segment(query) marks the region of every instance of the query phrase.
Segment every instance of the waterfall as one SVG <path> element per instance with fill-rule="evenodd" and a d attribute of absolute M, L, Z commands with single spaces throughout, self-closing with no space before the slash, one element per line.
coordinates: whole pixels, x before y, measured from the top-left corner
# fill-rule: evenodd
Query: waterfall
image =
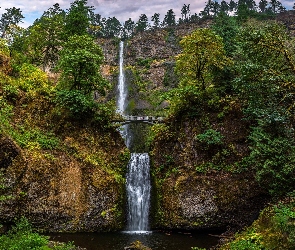
<path fill-rule="evenodd" d="M 123 66 L 124 60 L 123 54 L 124 50 L 124 45 L 123 41 L 120 41 L 119 60 L 119 71 L 118 90 L 117 109 L 118 112 L 123 115 L 125 111 L 127 98 L 127 87 L 125 83 L 125 78 Z"/>
<path fill-rule="evenodd" d="M 150 200 L 150 193 L 151 187 L 150 182 L 149 159 L 149 155 L 146 153 L 139 154 L 137 153 L 132 153 L 130 161 L 128 165 L 127 182 L 126 184 L 128 197 L 128 224 L 127 231 L 148 231 L 148 223 Z"/>
<path fill-rule="evenodd" d="M 150 166 L 149 155 L 146 153 L 132 153 L 131 158 L 128 164 L 128 170 L 126 178 L 126 186 L 128 206 L 127 228 L 128 232 L 136 233 L 140 232 L 144 232 L 148 231 L 148 224 L 150 201 L 150 192 L 151 188 L 150 179 Z M 124 43 L 121 40 L 120 44 L 119 59 L 119 72 L 118 87 L 117 110 L 120 114 L 124 115 L 126 110 L 127 96 L 127 87 L 125 81 L 123 65 L 124 61 L 123 60 Z M 129 130 L 129 125 L 123 125 L 122 128 L 121 133 L 125 141 L 127 148 L 129 145 L 130 137 L 132 136 L 131 132 L 133 132 Z"/>

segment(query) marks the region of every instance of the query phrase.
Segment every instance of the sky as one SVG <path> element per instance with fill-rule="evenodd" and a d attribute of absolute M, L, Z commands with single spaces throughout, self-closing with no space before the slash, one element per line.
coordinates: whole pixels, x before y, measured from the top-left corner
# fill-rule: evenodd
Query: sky
<path fill-rule="evenodd" d="M 191 1 L 179 0 L 88 0 L 88 6 L 94 6 L 95 10 L 94 13 L 98 13 L 103 17 L 115 17 L 122 23 L 130 18 L 136 22 L 141 14 L 146 14 L 149 19 L 150 20 L 154 13 L 160 13 L 160 20 L 164 20 L 163 19 L 169 9 L 172 9 L 176 15 L 176 21 L 181 15 L 181 9 L 184 4 L 190 4 L 190 10 L 191 14 L 198 13 L 204 9 L 205 3 L 209 0 L 195 0 Z M 55 3 L 59 3 L 60 7 L 65 10 L 70 7 L 70 3 L 74 2 L 74 0 L 1 0 L 0 5 L 0 15 L 4 12 L 6 8 L 16 7 L 21 9 L 22 13 L 25 17 L 21 26 L 23 27 L 27 27 L 33 23 L 38 18 L 49 8 L 53 6 Z M 280 2 L 288 9 L 292 9 L 295 0 L 281 0 Z M 260 0 L 256 0 L 257 4 Z M 225 1 L 229 3 L 229 0 Z"/>

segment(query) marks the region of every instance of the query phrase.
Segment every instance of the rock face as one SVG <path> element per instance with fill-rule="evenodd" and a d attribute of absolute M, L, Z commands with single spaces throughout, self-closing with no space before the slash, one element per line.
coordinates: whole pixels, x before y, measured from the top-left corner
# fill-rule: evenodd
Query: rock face
<path fill-rule="evenodd" d="M 6 137 L 2 137 L 0 141 L 0 168 L 4 168 L 5 169 L 12 164 L 13 159 L 17 157 L 20 153 L 20 150 L 18 146 L 10 139 Z"/>
<path fill-rule="evenodd" d="M 14 142 L 6 137 L 1 137 L 0 155 L 1 167 L 5 167 L 0 177 L 2 198 L 0 202 L 0 220 L 3 224 L 12 222 L 17 218 L 24 216 L 37 228 L 50 232 L 68 232 L 109 231 L 123 229 L 125 224 L 125 191 L 124 176 L 129 155 L 119 134 L 117 138 L 110 134 L 105 134 L 105 142 L 95 138 L 103 136 L 94 129 L 80 129 L 76 128 L 76 132 L 70 136 L 78 136 L 74 139 L 68 135 L 64 140 L 66 150 L 54 150 L 46 151 L 39 149 L 19 149 Z M 96 143 L 85 142 L 91 137 Z"/>
<path fill-rule="evenodd" d="M 239 228 L 252 222 L 266 202 L 268 197 L 255 181 L 252 173 L 242 174 L 226 169 L 247 154 L 248 147 L 246 140 L 248 133 L 248 124 L 243 121 L 241 113 L 238 107 L 223 119 L 217 118 L 217 114 L 209 114 L 208 120 L 205 114 L 204 118 L 172 121 L 166 132 L 158 135 L 152 147 L 151 158 L 152 158 L 153 192 L 152 224 L 153 228 L 188 229 Z M 159 103 L 158 95 L 176 86 L 178 82 L 174 72 L 175 56 L 181 52 L 179 42 L 181 38 L 199 27 L 209 27 L 209 22 L 194 25 L 182 25 L 173 30 L 157 30 L 138 34 L 125 44 L 124 61 L 126 77 L 129 84 L 129 113 L 134 114 L 161 114 L 161 109 L 167 108 L 167 103 Z M 203 123 L 207 123 L 207 119 L 211 127 L 220 132 L 224 137 L 225 147 L 209 148 L 203 151 L 194 137 L 204 131 Z M 108 55 L 108 65 L 116 65 L 117 58 Z M 219 169 L 206 170 L 210 164 L 219 167 Z M 113 53 L 114 49 L 109 49 L 105 49 L 105 53 Z"/>
<path fill-rule="evenodd" d="M 252 172 L 241 172 L 235 168 L 236 164 L 248 153 L 248 147 L 246 141 L 248 128 L 248 124 L 242 120 L 242 114 L 238 111 L 232 111 L 229 115 L 218 121 L 217 114 L 211 114 L 207 121 L 212 127 L 223 135 L 223 146 L 205 148 L 196 140 L 196 136 L 205 128 L 200 119 L 183 120 L 170 124 L 169 129 L 159 134 L 153 147 L 152 156 L 152 174 L 154 178 L 154 203 L 153 226 L 157 228 L 182 229 L 210 229 L 235 230 L 252 223 L 268 200 L 268 195 L 256 182 Z"/>

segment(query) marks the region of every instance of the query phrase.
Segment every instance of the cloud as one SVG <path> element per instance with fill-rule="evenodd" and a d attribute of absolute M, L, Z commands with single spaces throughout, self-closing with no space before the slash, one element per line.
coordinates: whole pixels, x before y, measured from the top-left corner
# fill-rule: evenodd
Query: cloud
<path fill-rule="evenodd" d="M 173 9 L 176 15 L 177 21 L 181 14 L 181 9 L 184 4 L 190 4 L 190 10 L 191 14 L 200 13 L 200 11 L 204 9 L 205 3 L 209 0 L 196 0 L 192 1 L 170 0 L 136 0 L 138 1 L 130 0 L 88 0 L 88 5 L 95 7 L 95 13 L 99 13 L 103 17 L 111 17 L 115 16 L 122 23 L 130 18 L 136 22 L 141 14 L 146 14 L 149 19 L 149 21 L 154 13 L 160 13 L 160 18 L 162 21 L 164 17 L 169 9 Z M 75 0 L 21 0 L 23 1 L 15 0 L 8 0 L 0 3 L 0 15 L 4 12 L 6 8 L 11 8 L 13 7 L 20 8 L 25 18 L 23 26 L 27 26 L 33 23 L 35 19 L 41 16 L 48 8 L 52 7 L 55 3 L 59 3 L 60 7 L 65 10 L 70 8 L 70 4 Z M 294 2 L 294 0 L 284 0 L 280 2 L 288 9 L 292 9 Z M 256 0 L 257 5 L 260 0 Z"/>

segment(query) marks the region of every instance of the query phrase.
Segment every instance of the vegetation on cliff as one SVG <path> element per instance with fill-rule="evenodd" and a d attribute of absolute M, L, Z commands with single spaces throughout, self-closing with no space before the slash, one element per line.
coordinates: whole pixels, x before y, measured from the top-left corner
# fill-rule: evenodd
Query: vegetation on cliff
<path fill-rule="evenodd" d="M 261 205 L 257 212 L 263 207 L 269 196 L 266 191 L 274 198 L 288 196 L 294 188 L 294 99 L 293 95 L 295 79 L 294 60 L 294 39 L 284 25 L 273 20 L 259 21 L 252 19 L 242 21 L 235 17 L 220 15 L 213 22 L 213 26 L 205 31 L 214 34 L 217 46 L 208 47 L 208 41 L 202 43 L 202 29 L 197 30 L 184 37 L 180 43 L 183 47 L 182 51 L 176 58 L 176 72 L 179 78 L 179 84 L 163 97 L 170 101 L 168 123 L 153 128 L 154 133 L 153 156 L 153 172 L 157 188 L 157 214 L 156 223 L 170 227 L 206 228 L 214 215 L 220 218 L 235 218 L 232 224 L 229 219 L 227 225 L 229 230 L 241 227 L 248 223 L 243 216 L 255 207 L 248 202 L 257 198 L 256 203 Z M 293 234 L 292 216 L 293 203 L 288 203 L 288 197 L 285 206 L 278 205 L 276 210 L 278 214 L 288 211 L 284 216 L 285 220 L 280 222 L 281 232 L 275 235 L 286 248 L 292 248 Z M 250 249 L 251 243 L 260 241 L 249 233 L 246 242 L 233 244 L 230 249 Z M 228 188 L 222 191 L 219 182 L 225 176 L 235 178 L 241 177 L 245 182 L 239 181 L 238 189 L 230 188 L 235 180 L 227 179 Z M 260 245 L 252 249 L 272 249 L 261 243 L 267 241 L 258 232 L 256 237 L 261 237 Z M 225 48 L 224 59 L 214 61 L 214 55 Z M 252 190 L 252 196 L 248 201 L 247 192 L 247 187 Z M 203 67 L 209 66 L 200 73 L 199 69 L 202 65 L 202 58 L 205 58 Z M 269 213 L 264 214 L 271 220 L 278 218 Z M 221 211 L 231 211 L 231 215 L 220 215 Z M 275 223 L 266 225 L 272 230 L 277 227 Z M 244 201 L 238 201 L 242 191 L 242 196 Z M 223 222 L 215 218 L 221 227 Z M 203 216 L 194 211 L 203 211 Z M 210 189 L 203 184 L 209 182 Z M 242 206 L 234 205 L 236 200 Z M 197 60 L 192 56 L 198 54 Z"/>
<path fill-rule="evenodd" d="M 87 33 L 67 26 L 59 27 L 53 32 L 51 24 L 60 24 L 60 17 L 65 13 L 56 5 L 43 15 L 29 31 L 15 29 L 12 42 L 6 39 L 0 39 L 0 148 L 1 180 L 0 222 L 6 224 L 23 215 L 36 227 L 45 231 L 108 231 L 124 227 L 125 191 L 125 171 L 129 158 L 129 154 L 119 133 L 110 122 L 115 113 L 114 101 L 106 102 L 106 95 L 109 85 L 100 72 L 100 67 L 103 60 L 102 50 Z M 75 2 L 66 17 L 69 24 L 76 18 L 81 18 L 79 8 L 84 8 L 87 14 L 88 7 Z M 39 25 L 46 28 L 48 32 L 37 32 Z M 40 67 L 48 70 L 47 74 Z M 52 72 L 53 67 L 59 71 Z M 72 36 L 64 36 L 71 32 Z M 53 34 L 49 39 L 48 34 Z"/>
<path fill-rule="evenodd" d="M 153 126 L 150 134 L 146 132 L 152 156 L 152 171 L 155 186 L 154 227 L 198 229 L 219 228 L 233 230 L 249 225 L 270 200 L 285 197 L 289 198 L 263 211 L 260 218 L 245 234 L 236 235 L 237 239 L 225 247 L 237 249 L 276 247 L 276 240 L 287 248 L 294 243 L 293 202 L 295 149 L 294 126 L 295 45 L 289 22 L 279 22 L 275 20 L 276 15 L 285 11 L 278 1 L 273 1 L 267 6 L 263 0 L 257 9 L 252 1 L 242 1 L 219 4 L 209 1 L 201 15 L 190 15 L 189 5 L 184 5 L 182 18 L 177 23 L 172 9 L 168 11 L 161 25 L 157 13 L 153 16 L 154 26 L 150 29 L 146 15 L 142 15 L 137 23 L 129 20 L 122 30 L 115 18 L 109 19 L 100 19 L 87 4 L 86 0 L 72 2 L 70 10 L 62 11 L 57 3 L 45 13 L 27 30 L 15 26 L 22 16 L 18 9 L 9 10 L 17 18 L 8 26 L 0 27 L 4 39 L 0 40 L 0 155 L 1 172 L 0 199 L 1 222 L 11 222 L 13 218 L 24 215 L 38 227 L 50 231 L 89 231 L 114 230 L 122 228 L 124 220 L 124 176 L 129 155 L 118 132 L 110 122 L 115 113 L 110 85 L 102 76 L 115 79 L 118 38 L 108 41 L 103 38 L 125 35 L 126 77 L 129 83 L 129 114 L 142 114 L 167 115 L 166 123 Z M 94 37 L 98 38 L 103 50 L 94 41 Z"/>

